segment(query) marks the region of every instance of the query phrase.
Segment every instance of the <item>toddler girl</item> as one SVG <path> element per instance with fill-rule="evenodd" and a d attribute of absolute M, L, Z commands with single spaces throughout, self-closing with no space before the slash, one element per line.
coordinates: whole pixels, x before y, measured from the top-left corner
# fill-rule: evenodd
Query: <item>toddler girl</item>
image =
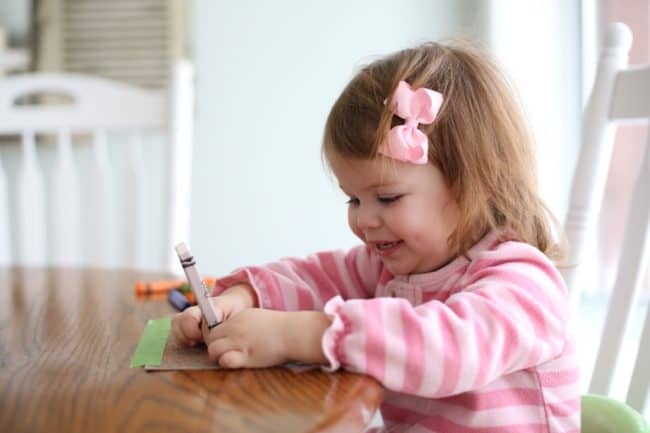
<path fill-rule="evenodd" d="M 456 43 L 431 43 L 394 53 L 363 68 L 349 83 L 331 109 L 324 131 L 323 153 L 348 201 L 348 225 L 363 244 L 347 251 L 324 251 L 303 259 L 289 258 L 262 266 L 244 267 L 217 281 L 212 301 L 225 321 L 208 332 L 202 325 L 198 308 L 189 309 L 173 318 L 173 334 L 185 344 L 206 343 L 210 358 L 225 368 L 274 366 L 289 361 L 320 363 L 328 372 L 341 368 L 374 376 L 387 390 L 380 410 L 388 431 L 437 432 L 579 432 L 578 368 L 566 327 L 569 303 L 564 283 L 552 261 L 558 253 L 548 222 L 550 218 L 538 196 L 530 138 L 521 113 L 503 77 L 485 55 L 473 48 Z"/>

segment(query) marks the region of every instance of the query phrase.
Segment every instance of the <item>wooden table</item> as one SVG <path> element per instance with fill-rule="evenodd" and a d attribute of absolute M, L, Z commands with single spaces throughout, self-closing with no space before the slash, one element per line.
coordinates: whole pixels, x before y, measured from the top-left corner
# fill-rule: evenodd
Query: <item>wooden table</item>
<path fill-rule="evenodd" d="M 139 279 L 152 279 L 161 276 L 127 271 L 24 268 L 0 268 L 0 432 L 156 432 L 362 432 L 380 403 L 382 391 L 377 382 L 366 376 L 343 372 L 328 374 L 317 370 L 294 372 L 284 368 L 237 370 L 153 372 L 129 368 L 129 363 L 147 320 L 166 316 L 174 312 L 165 300 L 137 300 L 133 292 L 133 282 Z"/>

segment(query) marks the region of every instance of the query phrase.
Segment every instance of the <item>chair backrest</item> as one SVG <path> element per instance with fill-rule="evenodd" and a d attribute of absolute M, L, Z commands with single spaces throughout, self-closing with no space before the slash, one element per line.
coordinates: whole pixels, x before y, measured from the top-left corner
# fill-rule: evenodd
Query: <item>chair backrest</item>
<path fill-rule="evenodd" d="M 9 161 L 0 162 L 0 264 L 123 267 L 175 270 L 178 264 L 173 255 L 173 245 L 188 238 L 191 145 L 192 141 L 193 74 L 191 63 L 183 61 L 173 66 L 172 83 L 168 91 L 148 90 L 101 78 L 81 75 L 40 73 L 13 75 L 0 80 L 0 136 L 6 139 L 0 145 L 7 147 L 8 136 L 20 142 L 19 154 L 13 162 L 14 174 L 7 178 Z M 153 142 L 162 172 L 156 179 L 160 199 L 152 217 L 145 207 L 154 193 L 146 189 L 153 179 L 142 150 Z M 120 165 L 112 147 L 120 142 L 124 151 L 118 156 L 126 160 Z M 49 150 L 50 174 L 46 173 L 43 154 Z M 157 257 L 154 263 L 148 258 Z"/>
<path fill-rule="evenodd" d="M 594 235 L 595 222 L 601 207 L 614 139 L 616 124 L 627 122 L 648 122 L 650 115 L 650 65 L 627 67 L 627 60 L 632 38 L 631 32 L 624 24 L 616 23 L 608 27 L 594 85 L 587 104 L 583 120 L 582 143 L 574 176 L 569 208 L 565 228 L 570 248 L 569 264 L 563 272 L 575 306 L 582 288 L 583 264 L 588 256 L 595 252 L 587 247 L 587 240 Z M 608 395 L 632 306 L 636 302 L 642 277 L 647 268 L 650 206 L 650 142 L 646 146 L 640 171 L 632 194 L 617 274 L 610 299 L 602 337 L 590 385 L 589 392 Z M 627 403 L 641 411 L 646 402 L 650 371 L 650 318 L 646 317 L 636 362 L 627 396 Z"/>

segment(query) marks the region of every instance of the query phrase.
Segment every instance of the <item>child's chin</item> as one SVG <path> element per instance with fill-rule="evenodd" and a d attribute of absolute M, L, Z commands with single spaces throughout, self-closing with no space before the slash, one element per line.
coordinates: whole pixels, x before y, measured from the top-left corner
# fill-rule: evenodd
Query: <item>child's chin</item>
<path fill-rule="evenodd" d="M 412 273 L 412 271 L 405 266 L 392 262 L 389 260 L 383 260 L 383 262 L 388 271 L 393 275 L 397 276 L 404 275 L 408 275 Z"/>

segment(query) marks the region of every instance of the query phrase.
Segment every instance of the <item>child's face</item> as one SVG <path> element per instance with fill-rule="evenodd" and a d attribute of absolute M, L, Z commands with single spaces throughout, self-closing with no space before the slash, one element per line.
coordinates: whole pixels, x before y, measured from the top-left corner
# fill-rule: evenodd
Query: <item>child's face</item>
<path fill-rule="evenodd" d="M 439 169 L 430 164 L 418 165 L 393 160 L 387 161 L 382 155 L 373 160 L 357 159 L 345 159 L 335 156 L 329 161 L 340 186 L 350 199 L 348 206 L 348 222 L 353 232 L 379 255 L 389 271 L 395 275 L 402 275 L 429 272 L 439 268 L 451 260 L 453 255 L 448 246 L 447 239 L 455 227 L 459 212 L 457 204 Z"/>

